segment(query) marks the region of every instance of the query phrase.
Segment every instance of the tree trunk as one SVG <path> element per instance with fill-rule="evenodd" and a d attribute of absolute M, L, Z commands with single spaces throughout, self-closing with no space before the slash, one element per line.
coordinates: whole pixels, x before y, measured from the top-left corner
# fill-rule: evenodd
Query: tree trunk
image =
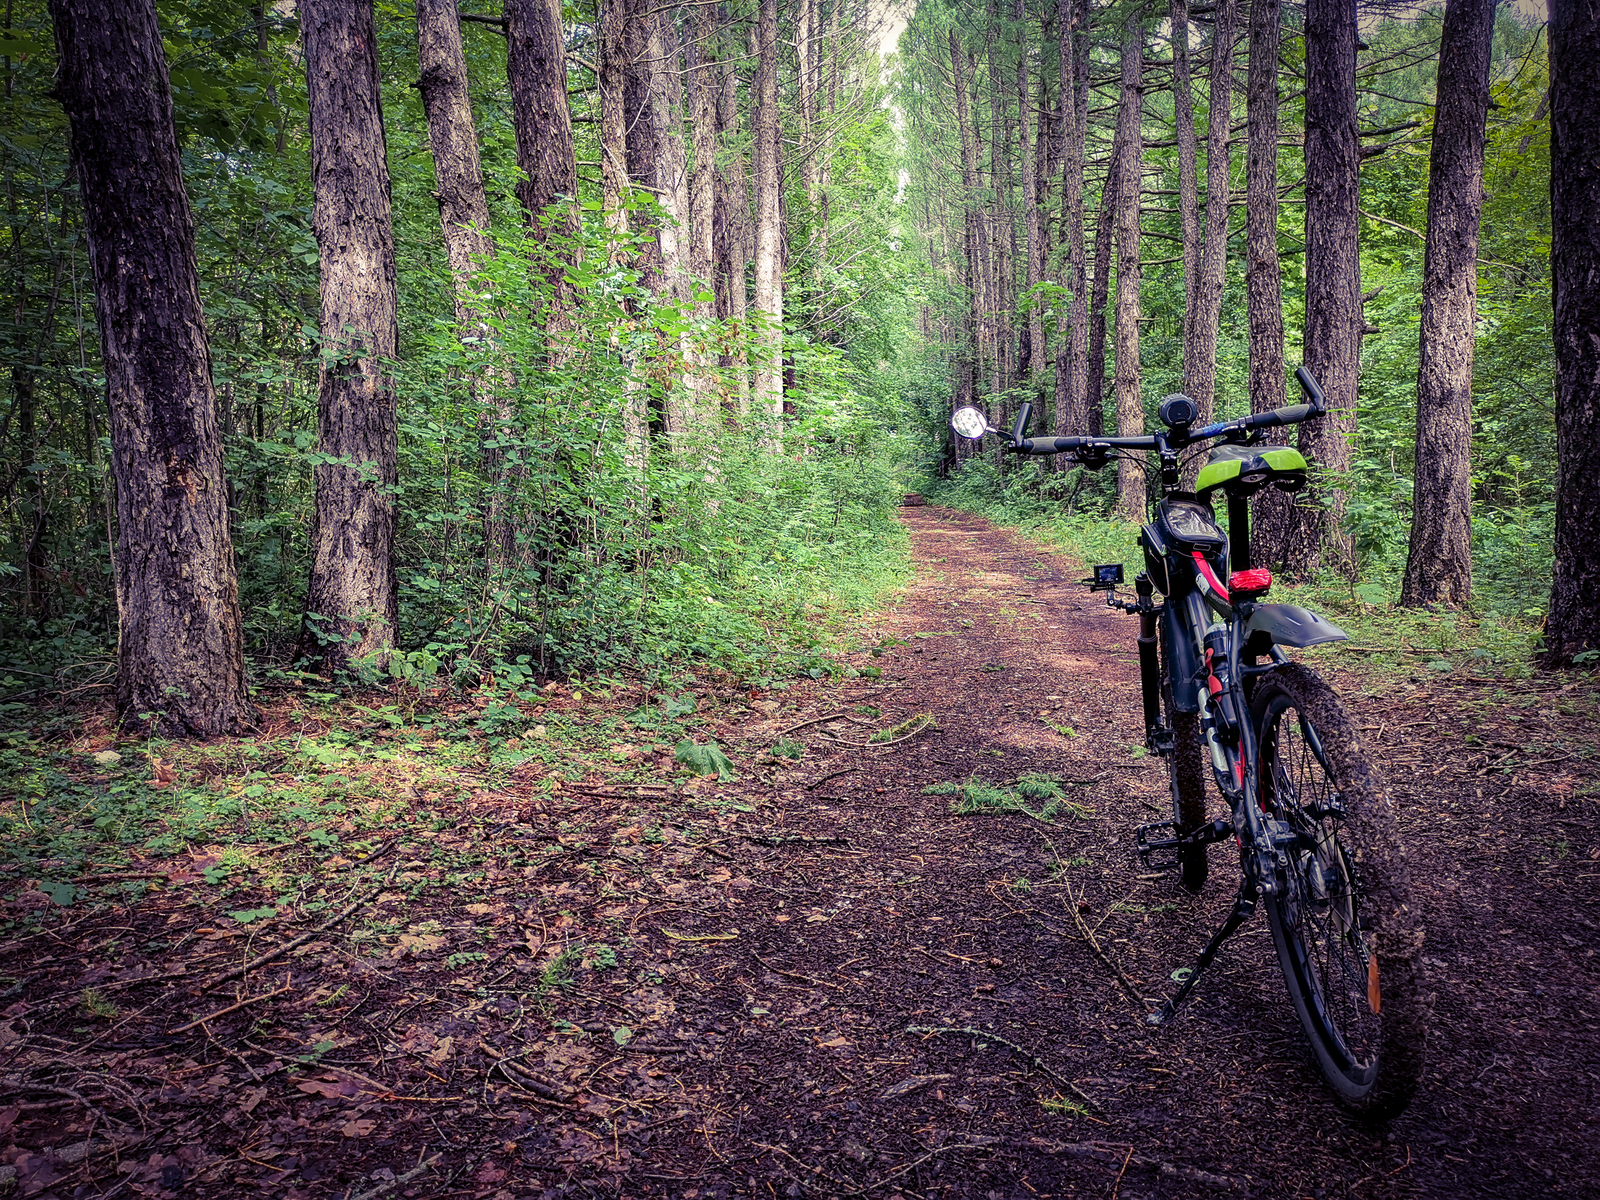
<path fill-rule="evenodd" d="M 620 0 L 624 5 L 622 58 L 625 64 L 623 105 L 626 130 L 626 158 L 628 174 L 634 184 L 655 197 L 660 193 L 657 115 L 652 97 L 652 0 Z M 653 212 L 634 213 L 637 229 L 653 234 L 650 243 L 641 248 L 639 266 L 641 287 L 658 295 L 663 285 L 660 243 L 653 237 L 657 222 Z"/>
<path fill-rule="evenodd" d="M 571 260 L 577 225 L 571 203 L 577 199 L 576 164 L 567 90 L 566 52 L 558 0 L 506 0 L 504 8 L 508 50 L 507 65 L 519 170 L 522 176 L 515 190 L 525 209 L 535 244 L 548 256 L 542 270 L 550 289 L 545 325 L 553 340 L 565 330 L 571 305 L 570 288 L 564 281 L 563 266 Z M 559 198 L 569 200 L 552 212 Z"/>
<path fill-rule="evenodd" d="M 746 265 L 753 256 L 747 159 L 741 149 L 736 159 L 718 170 L 718 210 L 721 215 L 717 224 L 723 232 L 717 249 L 719 315 L 731 322 L 736 338 L 721 365 L 733 369 L 735 413 L 741 423 L 749 417 L 750 379 L 748 350 L 747 293 Z M 739 75 L 733 62 L 724 63 L 718 110 L 718 133 L 724 145 L 739 145 L 737 90 Z"/>
<path fill-rule="evenodd" d="M 1400 603 L 1410 607 L 1434 602 L 1460 607 L 1471 599 L 1471 402 L 1479 225 L 1482 206 L 1485 139 L 1495 0 L 1448 0 L 1443 17 L 1431 156 L 1420 337 L 1413 525 Z"/>
<path fill-rule="evenodd" d="M 1088 0 L 1057 0 L 1059 31 L 1062 163 L 1062 213 L 1070 304 L 1062 306 L 1057 328 L 1056 423 L 1056 436 L 1080 436 L 1090 432 L 1087 276 L 1083 211 L 1084 162 L 1088 103 Z"/>
<path fill-rule="evenodd" d="M 625 202 L 630 188 L 627 154 L 626 82 L 629 68 L 626 0 L 601 0 L 599 68 L 597 80 L 601 103 L 601 130 L 600 143 L 603 210 L 607 227 L 620 238 L 629 229 L 629 217 Z M 614 245 L 612 252 L 614 261 L 621 253 L 621 245 Z"/>
<path fill-rule="evenodd" d="M 1600 505 L 1595 500 L 1600 494 L 1600 165 L 1594 150 L 1600 143 L 1600 0 L 1551 0 L 1548 25 L 1551 90 L 1551 145 L 1552 255 L 1558 468 L 1555 528 L 1555 572 L 1546 627 L 1546 666 L 1568 665 L 1576 655 L 1600 652 Z"/>
<path fill-rule="evenodd" d="M 1260 413 L 1284 406 L 1286 378 L 1280 266 L 1277 238 L 1278 200 L 1277 186 L 1278 124 L 1277 67 L 1281 33 L 1279 0 L 1251 0 L 1247 86 L 1246 277 L 1251 412 Z M 1252 561 L 1267 567 L 1281 564 L 1291 516 L 1291 498 L 1273 487 L 1258 492 L 1252 503 Z M 1286 442 L 1286 433 L 1274 429 L 1265 436 L 1267 441 Z"/>
<path fill-rule="evenodd" d="M 988 314 L 991 325 L 994 362 L 991 387 L 997 397 L 1009 391 L 1016 381 L 1015 344 L 1012 316 L 1014 309 L 1014 272 L 1011 167 L 1006 126 L 1006 103 L 1001 84 L 1002 79 L 998 13 L 991 10 L 987 46 L 989 64 L 990 140 L 989 188 L 991 201 L 986 219 L 988 237 L 986 241 L 987 277 L 990 283 Z M 1009 425 L 1012 409 L 997 400 L 996 409 Z"/>
<path fill-rule="evenodd" d="M 1179 208 L 1184 286 L 1183 332 L 1184 336 L 1184 392 L 1194 398 L 1190 389 L 1194 359 L 1197 352 L 1196 297 L 1201 266 L 1201 246 L 1199 230 L 1197 146 L 1188 45 L 1189 19 L 1187 0 L 1169 0 L 1169 37 L 1172 50 L 1172 85 L 1176 142 L 1179 154 Z"/>
<path fill-rule="evenodd" d="M 1032 378 L 1035 372 L 1042 370 L 1045 354 L 1042 310 L 1035 291 L 1043 276 L 1043 234 L 1030 119 L 1033 101 L 1029 78 L 1028 62 L 1031 51 L 1026 34 L 1024 0 L 1016 0 L 1014 14 L 1019 34 L 1019 56 L 1016 74 L 1016 83 L 1019 111 L 1018 143 L 1021 151 L 1020 167 L 1023 183 L 1023 205 L 1026 245 L 1026 266 L 1025 285 L 1029 292 L 1026 332 L 1026 354 L 1019 358 L 1019 377 L 1028 383 L 1031 392 L 1042 396 L 1041 381 Z"/>
<path fill-rule="evenodd" d="M 1140 383 L 1140 227 L 1139 214 L 1142 168 L 1142 63 L 1143 31 L 1136 17 L 1130 20 L 1123 53 L 1116 139 L 1121 148 L 1115 152 L 1117 288 L 1115 380 L 1118 437 L 1140 436 L 1145 430 Z M 1125 521 L 1140 523 L 1145 515 L 1146 486 L 1142 465 L 1124 456 L 1118 463 L 1118 516 Z"/>
<path fill-rule="evenodd" d="M 313 224 L 320 252 L 322 361 L 319 370 L 319 451 L 330 459 L 316 467 L 316 515 L 301 653 L 331 669 L 350 668 L 359 658 L 381 667 L 392 649 L 397 618 L 394 488 L 397 482 L 397 420 L 393 385 L 383 368 L 397 346 L 396 285 L 390 193 L 371 0 L 302 0 L 300 9 L 308 86 L 314 196 Z"/>
<path fill-rule="evenodd" d="M 152 0 L 106 5 L 94 0 L 50 0 L 60 61 L 54 91 L 68 116 L 90 250 L 108 403 L 117 504 L 118 710 L 126 722 L 159 714 L 159 728 L 172 735 L 204 737 L 243 732 L 255 718 L 247 695 L 241 617 L 226 503 L 228 494 L 193 246 L 193 222 L 183 182 L 160 32 Z"/>
<path fill-rule="evenodd" d="M 494 255 L 495 247 L 488 231 L 490 221 L 470 100 L 456 0 L 416 0 L 420 91 L 428 124 L 437 185 L 436 199 L 454 285 L 454 303 L 458 328 L 478 346 L 486 345 L 490 330 L 477 306 L 472 279 L 480 264 Z M 515 380 L 501 376 L 492 396 L 482 398 L 493 415 L 484 419 L 481 457 L 491 490 L 485 518 L 485 556 L 491 577 L 498 576 L 513 553 L 513 530 L 509 520 L 508 477 L 504 444 L 511 435 L 516 410 L 511 398 Z"/>
<path fill-rule="evenodd" d="M 1359 143 L 1356 86 L 1356 14 L 1349 0 L 1306 0 L 1306 214 L 1304 365 L 1319 380 L 1328 399 L 1329 415 L 1299 426 L 1299 448 L 1323 472 L 1346 473 L 1351 465 L 1351 443 L 1356 433 L 1360 343 L 1364 324 L 1360 295 L 1359 232 Z M 1285 566 L 1291 575 L 1308 576 L 1325 565 L 1353 579 L 1355 566 L 1352 543 L 1341 527 L 1346 493 L 1320 481 L 1298 496 L 1286 541 Z"/>
<path fill-rule="evenodd" d="M 1204 249 L 1190 303 L 1192 318 L 1187 324 L 1184 366 L 1184 390 L 1196 403 L 1199 414 L 1196 425 L 1210 422 L 1215 406 L 1216 357 L 1222 299 L 1225 284 L 1230 194 L 1229 140 L 1231 121 L 1235 0 L 1216 0 L 1209 93 L 1206 177 L 1206 223 Z M 1202 461 L 1197 456 L 1191 468 L 1197 473 Z M 1193 474 L 1186 477 L 1192 485 Z"/>
<path fill-rule="evenodd" d="M 781 180 L 778 161 L 779 114 L 777 104 L 777 0 L 759 0 L 758 63 L 754 125 L 755 225 L 755 255 L 754 306 L 766 327 L 758 332 L 755 370 L 754 405 L 774 441 L 779 437 L 783 412 L 782 277 L 782 231 L 780 223 L 780 200 Z"/>
<path fill-rule="evenodd" d="M 988 361 L 985 314 L 987 291 L 984 285 L 984 235 L 979 193 L 978 154 L 970 104 L 972 73 L 970 61 L 958 31 L 953 27 L 948 35 L 962 160 L 962 200 L 964 215 L 964 247 L 967 264 L 969 338 L 958 370 L 957 405 L 974 403 L 984 367 Z"/>

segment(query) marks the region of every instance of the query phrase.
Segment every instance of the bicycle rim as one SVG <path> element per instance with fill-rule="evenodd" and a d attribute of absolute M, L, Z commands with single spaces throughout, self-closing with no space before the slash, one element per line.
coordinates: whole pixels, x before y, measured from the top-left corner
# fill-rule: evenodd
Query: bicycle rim
<path fill-rule="evenodd" d="M 1342 1102 L 1378 1120 L 1404 1109 L 1416 1087 L 1422 1070 L 1429 1004 L 1421 990 L 1420 933 L 1395 920 L 1381 938 L 1374 918 L 1394 906 L 1394 895 L 1404 891 L 1404 869 L 1390 860 L 1397 847 L 1381 786 L 1356 745 L 1347 721 L 1328 688 L 1303 668 L 1287 668 L 1258 693 L 1255 706 L 1259 732 L 1262 797 L 1271 816 L 1288 823 L 1301 836 L 1290 852 L 1281 895 L 1266 899 L 1267 914 L 1288 991 L 1322 1072 Z M 1378 889 L 1385 890 L 1382 906 L 1375 901 Z"/>

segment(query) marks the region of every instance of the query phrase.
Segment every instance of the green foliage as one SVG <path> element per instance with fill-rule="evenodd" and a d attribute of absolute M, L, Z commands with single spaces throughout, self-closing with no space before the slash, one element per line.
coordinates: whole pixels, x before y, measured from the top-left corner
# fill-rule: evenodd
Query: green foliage
<path fill-rule="evenodd" d="M 674 757 L 677 762 L 687 767 L 694 774 L 704 776 L 714 776 L 720 781 L 726 782 L 736 778 L 732 764 L 715 741 L 699 744 L 688 738 L 683 738 L 675 748 Z"/>
<path fill-rule="evenodd" d="M 1087 816 L 1091 811 L 1068 800 L 1058 781 L 1048 776 L 1029 774 L 1018 778 L 1012 786 L 996 786 L 973 780 L 960 784 L 948 782 L 932 785 L 922 790 L 925 795 L 952 795 L 951 812 L 956 815 L 1014 813 L 1047 823 L 1052 821 L 1057 813 L 1064 809 L 1079 817 Z"/>

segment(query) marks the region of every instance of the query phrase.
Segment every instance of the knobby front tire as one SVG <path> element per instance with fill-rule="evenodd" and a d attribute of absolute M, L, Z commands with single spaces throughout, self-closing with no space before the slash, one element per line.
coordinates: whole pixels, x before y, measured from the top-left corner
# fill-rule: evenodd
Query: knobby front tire
<path fill-rule="evenodd" d="M 1348 718 L 1332 690 L 1308 668 L 1290 663 L 1263 675 L 1257 684 L 1251 708 L 1259 737 L 1261 800 L 1270 815 L 1291 825 L 1302 837 L 1289 851 L 1290 865 L 1280 896 L 1266 898 L 1267 913 L 1287 989 L 1319 1065 L 1341 1103 L 1375 1121 L 1403 1112 L 1422 1079 L 1432 1002 L 1421 963 L 1423 932 L 1408 893 L 1408 872 L 1392 799 L 1362 750 Z"/>
<path fill-rule="evenodd" d="M 1163 637 L 1161 663 L 1161 699 L 1165 721 L 1174 735 L 1174 749 L 1167 762 L 1175 828 L 1179 834 L 1186 834 L 1206 822 L 1206 763 L 1202 746 L 1199 714 L 1179 712 L 1174 705 L 1172 680 Z M 1207 847 L 1203 845 L 1179 852 L 1179 876 L 1182 886 L 1192 893 L 1198 893 L 1208 878 Z"/>

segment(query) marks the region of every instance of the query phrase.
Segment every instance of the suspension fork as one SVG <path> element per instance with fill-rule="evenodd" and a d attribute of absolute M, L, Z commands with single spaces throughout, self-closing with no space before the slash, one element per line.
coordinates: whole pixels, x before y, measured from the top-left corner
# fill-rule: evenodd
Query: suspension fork
<path fill-rule="evenodd" d="M 1142 695 L 1147 748 L 1159 752 L 1156 734 L 1161 725 L 1160 708 L 1160 672 L 1157 621 L 1159 611 L 1153 604 L 1153 584 L 1147 573 L 1141 572 L 1135 578 L 1140 630 L 1137 641 L 1140 662 Z"/>

